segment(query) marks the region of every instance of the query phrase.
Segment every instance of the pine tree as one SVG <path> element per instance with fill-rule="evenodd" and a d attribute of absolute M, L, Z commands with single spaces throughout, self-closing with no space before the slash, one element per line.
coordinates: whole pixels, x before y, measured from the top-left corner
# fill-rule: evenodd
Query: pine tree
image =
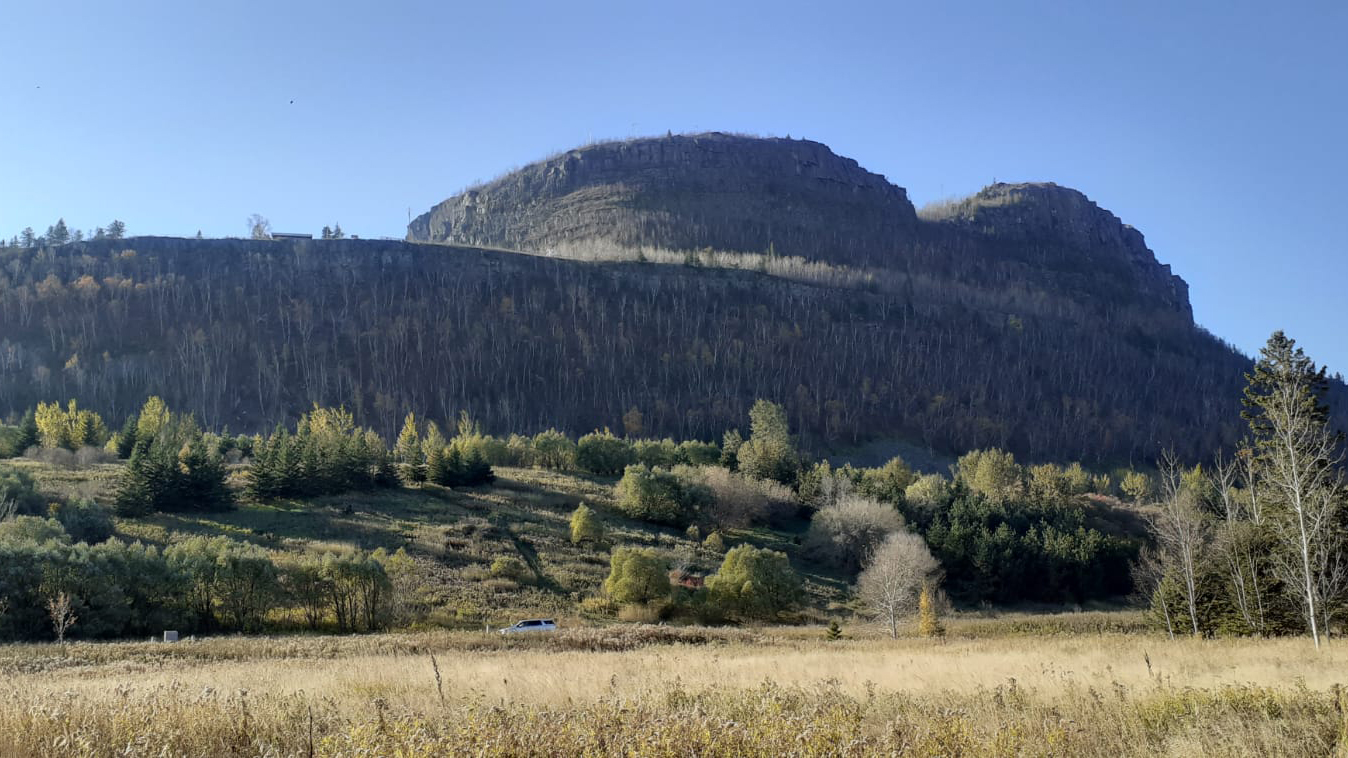
<path fill-rule="evenodd" d="M 53 245 L 62 245 L 70 242 L 70 232 L 62 217 L 54 226 L 49 229 L 47 236 L 49 243 Z"/>
<path fill-rule="evenodd" d="M 836 619 L 831 619 L 828 626 L 824 637 L 829 641 L 837 641 L 843 637 L 841 627 Z"/>
<path fill-rule="evenodd" d="M 119 240 L 124 238 L 126 225 L 121 220 L 114 220 L 107 228 L 107 235 L 109 239 Z"/>

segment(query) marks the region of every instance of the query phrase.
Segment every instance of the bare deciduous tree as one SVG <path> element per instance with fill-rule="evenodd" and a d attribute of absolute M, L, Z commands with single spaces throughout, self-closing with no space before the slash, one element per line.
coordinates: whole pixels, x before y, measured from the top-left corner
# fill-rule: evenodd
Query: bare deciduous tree
<path fill-rule="evenodd" d="M 1158 514 L 1151 520 L 1151 529 L 1160 559 L 1169 575 L 1173 575 L 1180 583 L 1187 608 L 1192 631 L 1196 637 L 1200 634 L 1198 622 L 1198 575 L 1211 541 L 1211 528 L 1193 493 L 1183 485 L 1183 468 L 1171 451 L 1166 451 L 1159 462 L 1161 485 L 1161 497 Z"/>
<path fill-rule="evenodd" d="M 889 535 L 868 556 L 866 567 L 859 577 L 857 591 L 877 623 L 887 630 L 892 638 L 897 638 L 899 621 L 917 611 L 917 600 L 924 586 L 935 583 L 941 568 L 921 537 L 909 532 L 896 532 Z"/>
<path fill-rule="evenodd" d="M 58 644 L 63 644 L 66 634 L 79 618 L 74 613 L 72 600 L 66 592 L 62 591 L 55 596 L 48 599 L 47 604 L 48 613 L 51 620 Z"/>
<path fill-rule="evenodd" d="M 1274 570 L 1289 588 L 1294 588 L 1313 642 L 1318 650 L 1332 603 L 1341 595 L 1348 580 L 1340 520 L 1345 495 L 1343 438 L 1329 427 L 1328 410 L 1320 401 L 1327 387 L 1324 368 L 1318 368 L 1283 332 L 1276 332 L 1262 350 L 1246 391 L 1246 414 L 1258 443 L 1257 477 L 1272 505 L 1266 515 L 1281 549 L 1273 551 Z"/>

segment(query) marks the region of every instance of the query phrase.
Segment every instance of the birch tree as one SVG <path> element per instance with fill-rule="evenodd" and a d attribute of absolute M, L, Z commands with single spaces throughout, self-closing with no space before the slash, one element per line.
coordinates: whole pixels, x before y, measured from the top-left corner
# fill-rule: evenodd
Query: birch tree
<path fill-rule="evenodd" d="M 919 594 L 939 573 L 940 567 L 921 536 L 908 532 L 893 532 L 869 554 L 866 567 L 858 578 L 858 593 L 879 625 L 886 629 L 892 638 L 897 638 L 898 622 L 916 612 Z"/>
<path fill-rule="evenodd" d="M 1172 575 L 1179 583 L 1185 602 L 1193 635 L 1200 635 L 1198 618 L 1199 578 L 1202 563 L 1206 557 L 1211 540 L 1211 528 L 1207 517 L 1202 511 L 1192 490 L 1184 485 L 1184 470 L 1172 452 L 1166 451 L 1160 460 L 1161 498 L 1158 504 L 1159 512 L 1151 521 L 1151 529 L 1158 552 L 1167 574 Z"/>
<path fill-rule="evenodd" d="M 1257 477 L 1269 505 L 1266 516 L 1279 548 L 1272 553 L 1274 570 L 1297 599 L 1310 635 L 1317 649 L 1327 632 L 1332 605 L 1344 592 L 1346 577 L 1341 511 L 1345 494 L 1343 437 L 1329 427 L 1328 409 L 1321 401 L 1328 387 L 1325 368 L 1316 366 L 1294 342 L 1280 331 L 1271 336 L 1251 374 L 1246 374 L 1245 415 L 1256 441 Z"/>

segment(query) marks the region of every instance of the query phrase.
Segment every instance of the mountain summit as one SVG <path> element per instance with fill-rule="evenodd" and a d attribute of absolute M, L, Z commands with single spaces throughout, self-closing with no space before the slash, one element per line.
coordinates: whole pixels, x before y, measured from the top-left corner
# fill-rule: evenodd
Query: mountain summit
<path fill-rule="evenodd" d="M 1139 233 L 1077 191 L 1052 184 L 995 184 L 964 200 L 947 203 L 918 215 L 904 189 L 814 141 L 707 133 L 600 143 L 561 153 L 449 198 L 410 223 L 408 241 L 496 247 L 566 257 L 634 257 L 642 251 L 716 251 L 798 258 L 814 264 L 954 279 L 978 288 L 1027 287 L 1095 309 L 1141 309 L 1144 321 L 1166 320 L 1192 326 L 1187 284 L 1158 261 Z"/>

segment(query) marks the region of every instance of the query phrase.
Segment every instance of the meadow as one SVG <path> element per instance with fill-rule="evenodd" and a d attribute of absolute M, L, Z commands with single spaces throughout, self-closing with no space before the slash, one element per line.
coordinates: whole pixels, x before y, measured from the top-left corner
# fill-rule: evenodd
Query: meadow
<path fill-rule="evenodd" d="M 725 628 L 637 626 L 570 628 L 529 639 L 455 630 L 344 637 L 213 638 L 181 643 L 92 643 L 0 646 L 0 754 L 8 756 L 80 755 L 430 756 L 435 755 L 1348 755 L 1348 648 L 1335 644 L 1317 654 L 1305 639 L 1174 640 L 1130 630 L 1139 619 L 1127 612 L 950 618 L 946 639 L 882 639 L 865 627 L 847 628 L 841 640 L 828 640 L 820 627 Z"/>

